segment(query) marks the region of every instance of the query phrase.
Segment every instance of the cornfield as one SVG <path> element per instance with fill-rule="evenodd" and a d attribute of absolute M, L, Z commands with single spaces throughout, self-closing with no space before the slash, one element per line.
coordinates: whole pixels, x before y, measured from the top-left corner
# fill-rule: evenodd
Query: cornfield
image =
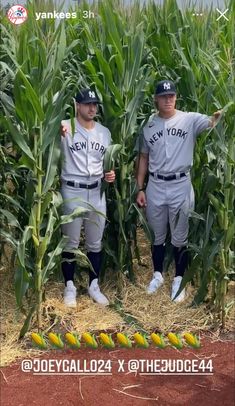
<path fill-rule="evenodd" d="M 178 90 L 177 108 L 187 111 L 196 111 L 210 115 L 218 109 L 223 109 L 222 118 L 216 128 L 200 136 L 196 146 L 192 176 L 196 199 L 196 207 L 191 220 L 189 249 L 191 253 L 190 268 L 184 279 L 185 284 L 193 280 L 197 288 L 194 303 L 198 304 L 204 300 L 208 292 L 212 290 L 211 301 L 215 313 L 220 315 L 224 327 L 226 312 L 225 299 L 228 281 L 234 277 L 234 163 L 235 105 L 234 57 L 235 43 L 234 31 L 235 1 L 228 2 L 229 21 L 218 17 L 215 9 L 205 9 L 200 17 L 195 17 L 193 6 L 189 4 L 184 10 L 179 9 L 176 0 L 165 0 L 161 7 L 150 1 L 142 5 L 136 0 L 127 5 L 119 1 L 104 1 L 89 5 L 84 2 L 76 9 L 78 17 L 59 21 L 54 19 L 35 19 L 35 13 L 52 11 L 56 8 L 51 1 L 27 2 L 28 20 L 18 27 L 9 22 L 2 8 L 1 65 L 1 166 L 0 187 L 1 257 L 6 243 L 12 244 L 15 279 L 15 293 L 18 306 L 25 314 L 25 322 L 20 333 L 22 337 L 29 328 L 32 317 L 37 312 L 39 331 L 41 327 L 41 305 L 45 295 L 47 281 L 60 265 L 60 255 L 67 241 L 60 235 L 60 225 L 71 220 L 72 216 L 84 216 L 84 209 L 79 209 L 69 217 L 61 216 L 60 211 L 62 200 L 59 191 L 60 151 L 60 123 L 62 119 L 74 116 L 73 97 L 80 86 L 95 85 L 102 104 L 98 119 L 111 130 L 113 143 L 121 145 L 118 149 L 115 161 L 116 183 L 106 189 L 108 208 L 108 221 L 104 237 L 104 274 L 107 267 L 114 269 L 118 277 L 122 272 L 134 282 L 133 258 L 140 260 L 137 239 L 137 228 L 142 227 L 151 243 L 152 234 L 146 223 L 144 213 L 136 206 L 135 155 L 134 149 L 140 129 L 154 112 L 153 97 L 155 83 L 162 78 L 169 78 L 176 82 Z M 84 18 L 82 11 L 94 11 L 94 18 Z M 86 262 L 82 253 L 78 250 L 79 259 Z"/>

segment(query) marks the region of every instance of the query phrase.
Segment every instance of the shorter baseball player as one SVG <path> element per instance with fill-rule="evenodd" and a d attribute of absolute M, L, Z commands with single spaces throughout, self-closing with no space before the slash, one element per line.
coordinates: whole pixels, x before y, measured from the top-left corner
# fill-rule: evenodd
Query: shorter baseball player
<path fill-rule="evenodd" d="M 79 202 L 73 199 L 79 198 L 83 201 L 91 204 L 96 210 L 106 214 L 106 203 L 104 193 L 101 197 L 101 185 L 103 178 L 108 182 L 113 182 L 115 178 L 114 170 L 103 174 L 103 162 L 105 151 L 108 146 L 111 142 L 111 135 L 109 130 L 94 120 L 97 112 L 97 106 L 99 100 L 95 92 L 90 89 L 82 89 L 76 96 L 77 115 L 76 119 L 74 136 L 72 133 L 69 119 L 62 122 L 62 130 L 61 145 L 63 157 L 61 179 L 61 191 L 64 201 L 64 214 L 69 214 L 74 211 L 77 207 L 86 207 L 86 203 Z M 69 223 L 62 225 L 62 231 L 64 235 L 68 236 L 68 243 L 62 255 L 62 270 L 65 282 L 64 297 L 64 304 L 70 307 L 76 307 L 76 288 L 74 284 L 75 262 L 75 255 L 71 251 L 78 248 L 80 240 L 80 236 L 82 224 L 84 225 L 87 254 L 95 272 L 89 271 L 89 283 L 88 292 L 91 298 L 98 303 L 105 306 L 109 304 L 108 299 L 101 292 L 99 286 L 98 281 L 102 258 L 101 245 L 102 238 L 105 225 L 105 218 L 93 212 L 89 212 L 85 218 L 77 218 Z"/>
<path fill-rule="evenodd" d="M 168 80 L 162 80 L 156 85 L 155 102 L 158 111 L 154 116 L 145 126 L 139 140 L 139 151 L 137 173 L 137 181 L 139 189 L 137 197 L 137 202 L 140 207 L 146 207 L 147 220 L 154 232 L 155 238 L 152 250 L 152 258 L 154 271 L 152 279 L 148 287 L 147 292 L 152 295 L 164 282 L 162 274 L 165 251 L 165 240 L 169 222 L 173 248 L 176 271 L 172 286 L 171 299 L 178 303 L 185 299 L 185 289 L 178 293 L 188 262 L 187 242 L 188 234 L 188 222 L 190 210 L 194 208 L 194 194 L 191 182 L 190 171 L 193 161 L 193 150 L 198 135 L 209 127 L 214 126 L 220 116 L 221 112 L 217 112 L 211 117 L 198 113 L 175 110 L 176 100 L 176 91 L 175 84 Z M 149 174 L 149 180 L 145 191 L 144 183 L 147 170 Z"/>

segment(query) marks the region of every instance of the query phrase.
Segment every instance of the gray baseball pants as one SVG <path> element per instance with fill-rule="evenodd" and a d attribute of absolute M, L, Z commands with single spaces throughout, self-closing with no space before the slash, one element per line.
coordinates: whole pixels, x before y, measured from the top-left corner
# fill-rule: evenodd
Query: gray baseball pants
<path fill-rule="evenodd" d="M 70 238 L 69 239 L 64 251 L 78 248 L 80 241 L 81 228 L 84 223 L 85 239 L 85 245 L 88 252 L 101 252 L 102 239 L 105 225 L 105 217 L 95 213 L 94 210 L 85 214 L 85 218 L 77 218 L 69 223 L 62 225 L 62 233 Z M 87 207 L 86 202 L 90 203 L 95 209 L 106 215 L 106 205 L 105 194 L 100 195 L 101 181 L 99 181 L 99 185 L 93 189 L 85 189 L 69 186 L 64 181 L 62 184 L 61 193 L 64 200 L 63 209 L 63 214 L 69 214 L 73 212 L 73 210 L 79 207 Z M 78 200 L 69 200 L 79 198 L 85 202 L 81 202 Z M 88 183 L 83 181 L 82 183 Z"/>
<path fill-rule="evenodd" d="M 186 246 L 187 242 L 189 226 L 189 210 L 194 208 L 194 193 L 191 181 L 190 175 L 188 175 L 179 179 L 168 181 L 157 179 L 150 175 L 146 191 L 147 204 L 146 211 L 147 220 L 154 232 L 155 238 L 154 245 L 159 245 L 164 244 L 167 233 L 167 227 L 169 222 L 171 234 L 171 243 L 176 247 Z"/>

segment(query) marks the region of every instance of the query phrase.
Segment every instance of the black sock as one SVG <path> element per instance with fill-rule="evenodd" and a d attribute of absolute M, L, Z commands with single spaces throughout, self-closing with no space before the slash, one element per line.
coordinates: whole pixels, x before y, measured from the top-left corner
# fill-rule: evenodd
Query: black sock
<path fill-rule="evenodd" d="M 188 254 L 187 247 L 183 246 L 184 247 L 175 247 L 174 245 L 174 255 L 176 271 L 175 277 L 179 276 L 183 277 L 184 274 L 188 264 Z"/>
<path fill-rule="evenodd" d="M 66 287 L 67 285 L 67 281 L 71 280 L 74 282 L 75 265 L 75 261 L 72 262 L 64 261 L 61 265 L 65 283 Z M 75 254 L 74 254 L 70 252 L 62 252 L 62 258 L 65 259 L 71 260 L 75 258 Z"/>
<path fill-rule="evenodd" d="M 154 268 L 154 272 L 158 272 L 162 273 L 163 271 L 163 265 L 165 253 L 165 244 L 160 244 L 162 245 L 154 245 L 152 249 L 152 257 Z"/>
<path fill-rule="evenodd" d="M 97 278 L 99 278 L 100 269 L 101 267 L 102 257 L 102 253 L 101 251 L 99 252 L 89 252 L 88 251 L 87 256 L 90 261 L 95 272 L 95 274 L 93 271 L 89 270 L 89 286 L 93 280 Z"/>

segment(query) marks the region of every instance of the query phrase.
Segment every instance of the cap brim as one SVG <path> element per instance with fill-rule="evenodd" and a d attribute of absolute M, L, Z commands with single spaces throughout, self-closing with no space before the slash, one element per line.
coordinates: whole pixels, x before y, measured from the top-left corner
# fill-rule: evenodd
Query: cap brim
<path fill-rule="evenodd" d="M 168 95 L 176 95 L 176 92 L 172 91 L 163 91 L 165 92 L 157 93 L 156 92 L 155 96 Z"/>
<path fill-rule="evenodd" d="M 90 104 L 94 103 L 101 104 L 101 102 L 99 100 L 95 99 L 96 100 L 91 100 L 78 102 L 77 100 L 77 102 L 81 104 Z"/>

